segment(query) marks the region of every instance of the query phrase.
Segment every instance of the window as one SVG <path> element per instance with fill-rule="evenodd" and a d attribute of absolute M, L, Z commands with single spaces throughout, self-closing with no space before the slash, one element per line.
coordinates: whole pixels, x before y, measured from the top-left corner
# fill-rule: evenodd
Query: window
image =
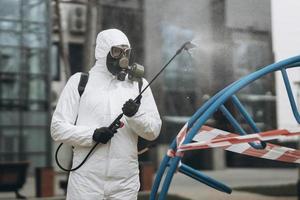
<path fill-rule="evenodd" d="M 83 45 L 81 44 L 76 44 L 72 43 L 74 44 L 69 44 L 70 58 L 73 58 L 69 60 L 71 61 L 70 62 L 71 70 L 71 74 L 75 74 L 74 73 L 83 71 Z"/>
<path fill-rule="evenodd" d="M 50 2 L 46 0 L 1 0 L 0 3 L 0 111 L 0 161 L 10 161 L 31 160 L 31 169 L 37 166 L 45 166 L 51 164 L 51 158 L 49 135 L 49 121 L 50 114 L 48 113 L 50 105 L 49 95 L 50 91 L 49 67 L 49 36 L 48 34 L 49 20 L 47 8 Z"/>
<path fill-rule="evenodd" d="M 51 74 L 52 80 L 59 81 L 60 79 L 60 70 L 59 53 L 59 47 L 57 43 L 54 43 L 51 48 L 51 65 L 50 70 L 51 68 Z"/>
<path fill-rule="evenodd" d="M 163 99 L 164 103 L 163 104 L 165 109 L 163 113 L 164 127 L 162 128 L 169 130 L 162 132 L 177 134 L 183 125 L 194 112 L 196 110 L 197 94 L 195 90 L 196 78 L 195 64 L 190 54 L 183 50 L 172 62 L 168 68 L 166 68 L 163 74 L 163 92 L 164 94 Z M 184 42 L 192 40 L 194 32 L 178 26 L 167 24 L 161 25 L 163 42 L 162 45 L 162 51 L 163 63 L 165 63 L 171 58 Z M 176 135 L 164 135 L 161 136 L 161 142 L 168 142 Z"/>

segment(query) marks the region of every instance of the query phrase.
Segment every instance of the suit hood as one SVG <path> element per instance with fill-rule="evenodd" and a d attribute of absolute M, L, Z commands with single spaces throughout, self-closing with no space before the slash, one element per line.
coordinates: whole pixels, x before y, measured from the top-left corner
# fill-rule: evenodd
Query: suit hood
<path fill-rule="evenodd" d="M 126 35 L 121 31 L 117 29 L 109 29 L 102 31 L 97 35 L 95 51 L 95 57 L 96 61 L 94 66 L 92 67 L 91 71 L 100 71 L 110 73 L 107 69 L 106 62 L 107 55 L 109 52 L 112 46 L 121 45 L 128 45 L 130 48 L 130 44 L 128 39 Z"/>

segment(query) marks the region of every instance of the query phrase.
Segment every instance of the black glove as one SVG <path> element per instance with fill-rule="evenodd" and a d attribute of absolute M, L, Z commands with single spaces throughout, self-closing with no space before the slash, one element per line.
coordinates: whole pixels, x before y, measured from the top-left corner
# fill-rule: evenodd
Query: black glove
<path fill-rule="evenodd" d="M 137 112 L 140 106 L 140 103 L 141 95 L 136 102 L 134 100 L 130 99 L 123 105 L 122 110 L 124 114 L 125 115 L 129 117 L 130 117 L 134 116 Z"/>
<path fill-rule="evenodd" d="M 117 131 L 112 131 L 110 128 L 106 127 L 100 127 L 102 128 L 95 129 L 93 136 L 93 140 L 98 143 L 106 144 L 114 135 Z"/>

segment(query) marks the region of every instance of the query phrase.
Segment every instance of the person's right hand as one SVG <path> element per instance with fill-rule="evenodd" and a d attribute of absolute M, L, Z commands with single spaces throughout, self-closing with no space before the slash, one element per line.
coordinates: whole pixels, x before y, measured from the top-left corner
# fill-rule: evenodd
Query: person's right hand
<path fill-rule="evenodd" d="M 105 127 L 103 127 L 95 129 L 93 136 L 93 140 L 98 143 L 106 144 L 114 135 L 114 133 L 118 132 L 116 130 L 115 132 L 110 129 L 111 128 Z"/>

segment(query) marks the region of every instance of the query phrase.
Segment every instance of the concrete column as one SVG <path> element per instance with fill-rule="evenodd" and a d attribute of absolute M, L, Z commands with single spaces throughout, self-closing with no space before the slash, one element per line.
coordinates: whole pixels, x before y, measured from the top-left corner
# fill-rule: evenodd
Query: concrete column
<path fill-rule="evenodd" d="M 226 167 L 226 154 L 224 150 L 225 149 L 220 148 L 216 148 L 213 150 L 212 157 L 212 162 L 213 162 L 212 166 L 213 170 L 218 170 L 225 169 Z"/>
<path fill-rule="evenodd" d="M 86 21 L 86 30 L 84 38 L 84 48 L 83 67 L 83 71 L 87 72 L 94 64 L 95 60 L 94 52 L 96 43 L 96 39 L 98 30 L 98 26 L 100 25 L 101 21 L 102 20 L 98 18 L 98 13 L 100 6 L 100 4 L 98 0 L 89 0 L 87 4 Z"/>

